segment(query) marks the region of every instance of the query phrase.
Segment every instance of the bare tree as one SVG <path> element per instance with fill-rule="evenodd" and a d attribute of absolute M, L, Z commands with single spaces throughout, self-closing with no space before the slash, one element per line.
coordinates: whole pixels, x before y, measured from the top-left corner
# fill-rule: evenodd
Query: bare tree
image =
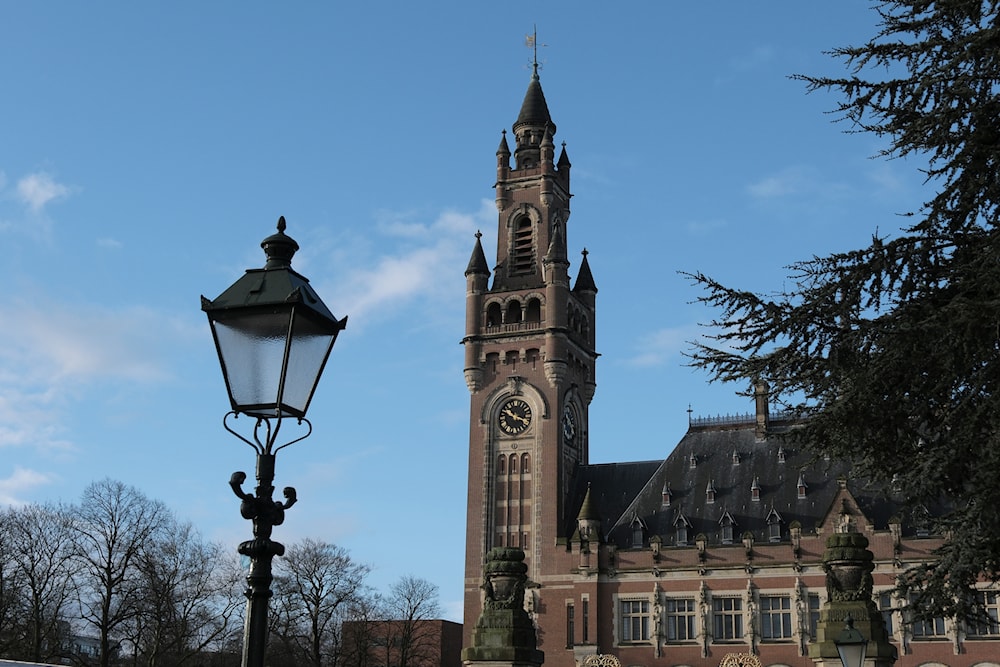
<path fill-rule="evenodd" d="M 407 575 L 392 585 L 387 602 L 388 620 L 385 626 L 387 630 L 387 653 L 394 656 L 394 664 L 398 667 L 429 667 L 440 660 L 440 639 L 436 625 L 431 622 L 440 616 L 440 607 L 438 586 L 424 579 Z"/>
<path fill-rule="evenodd" d="M 135 615 L 123 626 L 128 630 L 137 663 L 152 667 L 187 664 L 208 648 L 218 645 L 232 629 L 236 610 L 241 606 L 242 598 L 238 594 L 238 566 L 231 562 L 228 568 L 221 545 L 203 542 L 191 524 L 172 524 L 165 534 L 153 537 L 142 549 L 136 565 L 138 571 L 137 583 L 142 593 L 138 601 Z"/>
<path fill-rule="evenodd" d="M 346 667 L 378 667 L 381 651 L 377 650 L 384 641 L 384 626 L 387 615 L 385 601 L 381 594 L 373 591 L 366 595 L 358 596 L 347 608 L 345 621 L 342 625 L 342 645 L 339 665 Z"/>
<path fill-rule="evenodd" d="M 79 570 L 78 597 L 82 621 L 98 635 L 99 650 L 98 665 L 108 667 L 113 654 L 117 653 L 124 625 L 134 618 L 140 609 L 139 562 L 144 549 L 152 543 L 169 523 L 171 514 L 161 502 L 151 500 L 135 488 L 115 480 L 105 479 L 89 485 L 83 492 L 79 506 L 75 509 L 73 525 L 74 543 L 71 556 Z"/>
<path fill-rule="evenodd" d="M 28 505 L 23 507 L 8 509 L 1 518 L 5 532 L 2 539 L 10 574 L 16 578 L 20 611 L 17 619 L 10 625 L 4 624 L 5 628 L 20 627 L 20 644 L 15 651 L 8 650 L 3 654 L 34 662 L 52 661 L 61 656 L 67 626 L 65 613 L 73 591 L 72 568 L 68 560 L 71 538 L 69 517 L 63 508 L 46 505 Z"/>
<path fill-rule="evenodd" d="M 294 656 L 295 663 L 320 667 L 337 665 L 342 648 L 341 625 L 349 609 L 365 592 L 365 582 L 371 567 L 353 561 L 347 550 L 326 542 L 306 539 L 289 547 L 284 558 L 277 561 L 274 587 L 276 592 L 275 612 L 272 616 L 272 632 L 283 645 L 287 656 Z"/>

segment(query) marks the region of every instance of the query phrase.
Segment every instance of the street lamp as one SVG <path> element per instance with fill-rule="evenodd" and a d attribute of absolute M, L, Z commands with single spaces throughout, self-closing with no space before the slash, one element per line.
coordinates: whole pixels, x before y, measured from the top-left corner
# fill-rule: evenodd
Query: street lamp
<path fill-rule="evenodd" d="M 846 625 L 834 642 L 841 660 L 843 667 L 863 667 L 866 655 L 867 641 L 859 630 L 854 628 L 854 619 L 849 613 L 845 619 Z"/>
<path fill-rule="evenodd" d="M 272 557 L 283 555 L 285 546 L 270 539 L 273 526 L 282 524 L 285 511 L 297 501 L 294 487 L 283 488 L 284 502 L 272 500 L 276 452 L 311 435 L 312 425 L 304 416 L 339 332 L 345 328 L 347 319 L 336 319 L 303 276 L 291 269 L 290 260 L 300 246 L 285 233 L 285 218 L 280 217 L 277 226 L 278 231 L 260 243 L 268 259 L 263 269 L 250 269 L 214 301 L 201 297 L 201 306 L 208 316 L 232 408 L 223 419 L 224 428 L 256 451 L 256 494 L 244 493 L 245 472 L 234 472 L 228 484 L 241 500 L 241 516 L 252 521 L 254 539 L 240 544 L 238 552 L 250 558 L 246 595 L 248 599 L 242 663 L 243 667 L 263 667 L 267 639 Z M 305 434 L 275 447 L 283 419 L 291 417 L 309 427 Z M 251 439 L 235 431 L 228 422 L 242 414 L 256 420 Z"/>

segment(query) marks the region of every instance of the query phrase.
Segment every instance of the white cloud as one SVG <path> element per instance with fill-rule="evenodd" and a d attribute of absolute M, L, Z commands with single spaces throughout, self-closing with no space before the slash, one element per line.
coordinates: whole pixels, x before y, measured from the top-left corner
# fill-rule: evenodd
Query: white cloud
<path fill-rule="evenodd" d="M 11 476 L 5 479 L 0 479 L 0 505 L 17 506 L 25 504 L 20 498 L 24 492 L 40 486 L 52 483 L 52 477 L 36 471 L 16 466 Z"/>
<path fill-rule="evenodd" d="M 352 321 L 362 321 L 377 314 L 427 296 L 452 294 L 455 279 L 461 280 L 475 240 L 473 235 L 477 229 L 495 226 L 496 209 L 493 202 L 484 200 L 481 209 L 473 214 L 445 211 L 432 221 L 409 221 L 407 216 L 393 216 L 385 214 L 377 229 L 387 238 L 379 247 L 387 250 L 374 258 L 367 253 L 354 253 L 340 258 L 352 263 L 346 281 L 339 279 L 340 284 L 330 291 L 336 295 L 331 301 L 338 316 L 343 312 L 348 313 Z"/>
<path fill-rule="evenodd" d="M 99 238 L 97 242 L 98 247 L 116 250 L 122 248 L 123 244 L 119 241 L 115 239 L 111 238 Z"/>
<path fill-rule="evenodd" d="M 68 196 L 71 189 L 54 181 L 50 175 L 44 172 L 40 172 L 22 177 L 18 182 L 16 187 L 18 199 L 34 213 L 40 213 L 49 202 Z"/>
<path fill-rule="evenodd" d="M 774 174 L 765 177 L 747 186 L 748 193 L 755 198 L 768 199 L 797 194 L 807 187 L 807 169 L 796 166 L 786 168 Z"/>
<path fill-rule="evenodd" d="M 636 345 L 637 349 L 636 353 L 627 360 L 628 365 L 636 367 L 649 367 L 660 366 L 681 356 L 682 351 L 687 350 L 689 342 L 700 338 L 703 334 L 700 326 L 694 324 L 677 327 L 665 328 L 641 336 Z"/>
<path fill-rule="evenodd" d="M 91 305 L 86 308 L 39 300 L 28 303 L 0 303 L 0 321 L 16 325 L 0 327 L 0 447 L 28 446 L 51 455 L 71 451 L 74 447 L 62 426 L 64 412 L 78 393 L 99 382 L 146 383 L 161 381 L 170 375 L 154 351 L 164 349 L 163 338 L 177 336 L 180 327 L 162 316 L 144 308 L 108 309 Z"/>

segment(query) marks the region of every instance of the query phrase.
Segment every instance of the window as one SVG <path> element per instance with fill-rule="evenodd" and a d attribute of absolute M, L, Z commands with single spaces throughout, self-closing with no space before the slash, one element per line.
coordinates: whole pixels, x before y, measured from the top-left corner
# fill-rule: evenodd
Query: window
<path fill-rule="evenodd" d="M 588 628 L 589 624 L 589 600 L 585 598 L 582 602 L 582 620 L 583 624 L 582 633 L 582 640 L 584 644 L 589 642 Z"/>
<path fill-rule="evenodd" d="M 760 596 L 760 603 L 762 639 L 766 641 L 788 639 L 792 638 L 791 600 L 789 596 Z"/>
<path fill-rule="evenodd" d="M 668 599 L 665 606 L 666 616 L 666 641 L 671 642 L 679 642 L 695 640 L 697 636 L 695 630 L 695 620 L 696 608 L 694 599 Z"/>
<path fill-rule="evenodd" d="M 567 634 L 566 644 L 567 648 L 573 647 L 575 638 L 575 609 L 573 604 L 568 604 L 566 608 L 566 636 Z"/>
<path fill-rule="evenodd" d="M 742 602 L 741 598 L 713 598 L 713 625 L 715 641 L 728 641 L 743 639 L 743 625 Z"/>
<path fill-rule="evenodd" d="M 533 272 L 533 245 L 532 224 L 530 219 L 526 218 L 521 218 L 516 224 L 514 232 L 512 266 L 512 275 L 519 275 Z"/>
<path fill-rule="evenodd" d="M 677 524 L 676 529 L 676 543 L 679 547 L 687 544 L 688 537 L 687 534 L 687 526 L 682 522 Z"/>
<path fill-rule="evenodd" d="M 620 604 L 621 616 L 621 642 L 632 642 L 647 641 L 649 637 L 649 600 L 621 600 Z"/>
<path fill-rule="evenodd" d="M 769 542 L 779 542 L 781 539 L 781 527 L 782 519 L 775 509 L 772 507 L 766 518 L 768 538 Z"/>
<path fill-rule="evenodd" d="M 911 626 L 911 631 L 914 638 L 932 639 L 933 638 L 943 638 L 946 634 L 944 617 L 935 617 L 927 620 L 913 620 Z"/>
<path fill-rule="evenodd" d="M 809 637 L 811 641 L 815 641 L 820 615 L 820 599 L 818 594 L 814 593 L 808 595 L 808 613 Z"/>
<path fill-rule="evenodd" d="M 886 632 L 891 638 L 894 634 L 892 595 L 891 591 L 886 591 L 878 594 L 878 607 L 882 616 Z"/>
<path fill-rule="evenodd" d="M 725 511 L 719 521 L 721 532 L 721 540 L 722 544 L 732 544 L 734 540 L 734 530 L 736 523 L 731 514 L 727 511 Z"/>
<path fill-rule="evenodd" d="M 989 636 L 993 637 L 1000 636 L 1000 600 L 997 593 L 993 591 L 980 591 L 976 594 L 979 599 L 978 601 L 983 607 L 986 617 L 977 622 L 970 624 L 969 631 L 969 635 L 982 636 Z"/>

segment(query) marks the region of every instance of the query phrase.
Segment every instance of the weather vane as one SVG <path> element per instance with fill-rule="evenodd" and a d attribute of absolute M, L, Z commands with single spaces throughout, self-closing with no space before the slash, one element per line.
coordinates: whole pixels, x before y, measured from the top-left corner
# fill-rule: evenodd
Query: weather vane
<path fill-rule="evenodd" d="M 526 34 L 525 39 L 525 45 L 528 47 L 533 49 L 533 60 L 532 64 L 535 69 L 539 68 L 538 55 L 538 46 L 546 47 L 548 44 L 539 44 L 537 41 L 537 27 L 533 25 L 533 32 L 530 34 Z"/>

